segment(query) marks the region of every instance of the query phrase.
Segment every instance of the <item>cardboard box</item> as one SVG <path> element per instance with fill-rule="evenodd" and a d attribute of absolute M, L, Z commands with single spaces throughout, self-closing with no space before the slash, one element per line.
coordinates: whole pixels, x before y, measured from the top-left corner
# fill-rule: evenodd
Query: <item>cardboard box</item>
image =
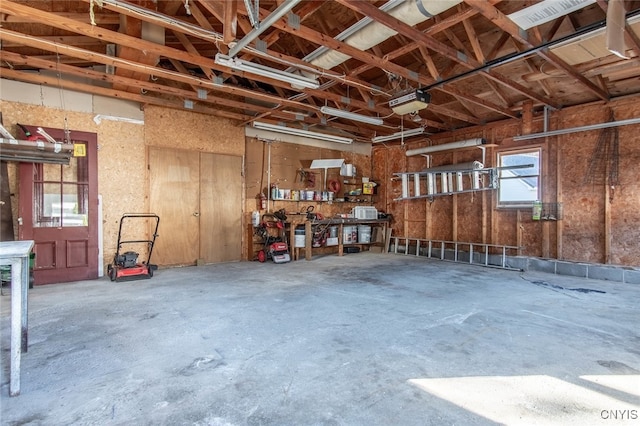
<path fill-rule="evenodd" d="M 327 238 L 326 242 L 326 246 L 334 246 L 338 245 L 338 237 L 329 237 L 331 238 Z"/>
<path fill-rule="evenodd" d="M 363 183 L 363 194 L 371 195 L 374 194 L 376 184 L 372 182 L 365 182 L 367 183 Z"/>

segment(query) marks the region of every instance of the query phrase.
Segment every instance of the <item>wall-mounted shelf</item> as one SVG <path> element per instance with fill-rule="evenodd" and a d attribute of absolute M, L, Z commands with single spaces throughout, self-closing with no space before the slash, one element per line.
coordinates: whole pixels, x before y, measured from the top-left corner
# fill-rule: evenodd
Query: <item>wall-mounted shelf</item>
<path fill-rule="evenodd" d="M 359 199 L 355 200 L 347 200 L 335 199 L 330 201 L 326 200 L 327 201 L 319 200 L 302 200 L 280 199 L 273 199 L 269 201 L 278 202 L 301 203 L 305 203 L 310 204 L 308 203 L 337 204 L 351 203 L 360 204 L 365 203 L 367 204 L 372 203 L 372 200 Z M 370 197 L 372 195 L 364 195 Z M 358 196 L 358 197 L 362 197 L 363 195 Z"/>
<path fill-rule="evenodd" d="M 562 220 L 562 203 L 542 203 L 538 202 L 533 204 L 532 213 L 532 219 L 535 221 L 541 220 L 544 221 L 551 221 Z"/>

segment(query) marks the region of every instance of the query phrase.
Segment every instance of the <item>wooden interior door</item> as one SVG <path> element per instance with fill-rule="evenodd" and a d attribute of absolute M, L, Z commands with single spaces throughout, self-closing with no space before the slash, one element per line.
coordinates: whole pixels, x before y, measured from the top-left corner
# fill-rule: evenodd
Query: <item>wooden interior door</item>
<path fill-rule="evenodd" d="M 20 195 L 19 240 L 34 240 L 35 263 L 34 268 L 34 284 L 57 283 L 98 278 L 98 219 L 97 168 L 97 137 L 94 133 L 71 131 L 71 138 L 74 144 L 85 144 L 86 157 L 72 157 L 69 165 L 33 163 L 20 163 Z M 57 140 L 63 140 L 65 136 L 63 129 L 44 129 Z M 35 126 L 31 130 L 35 135 Z"/>
<path fill-rule="evenodd" d="M 150 148 L 149 153 L 150 205 L 150 211 L 160 216 L 160 224 L 154 249 L 152 263 L 165 266 L 174 265 L 193 265 L 199 255 L 199 153 L 194 151 L 172 150 L 156 148 Z"/>
<path fill-rule="evenodd" d="M 215 263 L 241 260 L 242 238 L 242 157 L 207 153 L 202 153 L 200 165 L 200 203 L 201 207 L 200 222 L 200 258 L 205 263 Z"/>
<path fill-rule="evenodd" d="M 150 181 L 150 211 L 160 216 L 160 226 L 154 250 L 153 263 L 164 266 L 179 265 L 192 265 L 197 262 L 214 263 L 242 260 L 242 157 L 157 148 L 150 148 L 149 157 Z"/>

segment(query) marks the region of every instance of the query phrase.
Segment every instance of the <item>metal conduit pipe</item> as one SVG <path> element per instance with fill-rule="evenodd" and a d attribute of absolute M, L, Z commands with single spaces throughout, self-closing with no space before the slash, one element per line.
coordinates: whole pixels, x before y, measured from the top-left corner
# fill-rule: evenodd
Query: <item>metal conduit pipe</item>
<path fill-rule="evenodd" d="M 425 91 L 468 77 L 477 73 L 483 71 L 517 60 L 524 58 L 542 50 L 551 48 L 561 44 L 570 42 L 582 36 L 606 27 L 606 20 L 602 20 L 582 28 L 572 34 L 560 38 L 556 40 L 550 41 L 524 51 L 511 54 L 490 61 L 479 67 L 439 81 L 429 85 L 420 88 Z M 626 14 L 626 20 L 640 15 L 640 8 Z"/>
<path fill-rule="evenodd" d="M 477 161 L 471 161 L 473 162 L 458 163 L 426 168 L 420 172 L 427 172 L 432 173 L 439 172 L 452 172 L 474 170 L 480 170 L 484 168 L 484 166 L 481 162 Z"/>
<path fill-rule="evenodd" d="M 476 147 L 483 145 L 487 143 L 486 139 L 480 138 L 475 138 L 466 140 L 459 141 L 437 145 L 434 145 L 421 148 L 412 149 L 405 152 L 406 156 L 412 156 L 448 150 L 465 148 Z"/>

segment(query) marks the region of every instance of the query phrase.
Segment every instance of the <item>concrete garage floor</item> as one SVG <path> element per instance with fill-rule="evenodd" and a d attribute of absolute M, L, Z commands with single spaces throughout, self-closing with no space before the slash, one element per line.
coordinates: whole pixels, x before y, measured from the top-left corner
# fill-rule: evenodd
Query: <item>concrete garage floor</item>
<path fill-rule="evenodd" d="M 8 398 L 9 330 L 9 296 L 2 296 L 2 425 L 341 425 L 640 424 L 640 286 L 535 273 L 520 273 L 388 254 L 362 253 L 281 264 L 240 263 L 159 270 L 151 280 L 113 283 L 107 279 L 37 287 L 30 293 L 30 347 L 22 362 L 21 396 Z"/>

